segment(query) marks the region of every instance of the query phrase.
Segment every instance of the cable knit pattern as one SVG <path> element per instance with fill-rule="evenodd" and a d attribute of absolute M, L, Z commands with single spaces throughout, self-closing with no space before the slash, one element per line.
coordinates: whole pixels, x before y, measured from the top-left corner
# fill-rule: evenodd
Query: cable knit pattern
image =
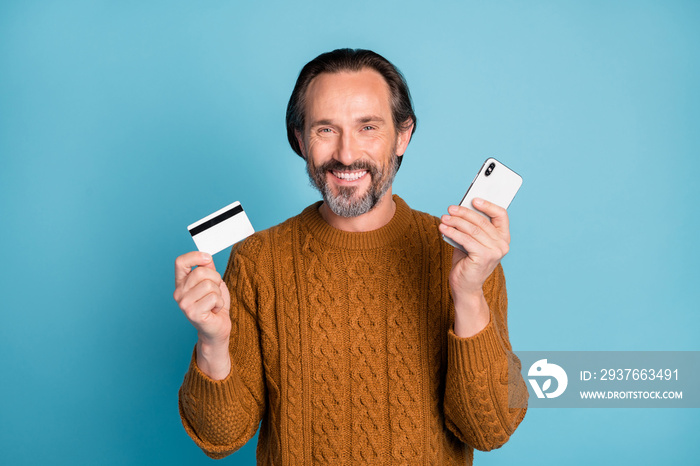
<path fill-rule="evenodd" d="M 472 464 L 473 448 L 489 450 L 504 444 L 525 415 L 525 409 L 509 409 L 508 400 L 528 397 L 522 378 L 509 380 L 508 366 L 520 364 L 508 342 L 505 281 L 500 265 L 483 285 L 492 321 L 476 336 L 462 340 L 453 333 L 454 311 L 448 281 L 453 250 L 438 234 L 439 219 L 411 209 L 396 195 L 396 214 L 386 226 L 372 232 L 352 233 L 332 229 L 320 216 L 317 203 L 280 225 L 251 236 L 234 248 L 224 277 L 231 295 L 232 335 L 231 339 L 232 371 L 224 381 L 212 381 L 198 369 L 194 355 L 180 391 L 180 412 L 186 431 L 208 455 L 218 459 L 238 449 L 260 428 L 257 456 L 259 464 Z"/>

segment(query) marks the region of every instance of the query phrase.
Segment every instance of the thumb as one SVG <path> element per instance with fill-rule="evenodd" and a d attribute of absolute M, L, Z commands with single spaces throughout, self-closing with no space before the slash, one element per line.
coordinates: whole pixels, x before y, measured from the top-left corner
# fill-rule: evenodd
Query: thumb
<path fill-rule="evenodd" d="M 509 231 L 509 218 L 506 209 L 481 198 L 475 198 L 472 203 L 475 208 L 480 211 L 485 213 L 489 217 L 491 222 L 497 230 L 506 236 L 509 240 L 510 236 Z"/>
<path fill-rule="evenodd" d="M 216 271 L 216 268 L 213 259 L 210 260 L 210 261 L 205 264 L 201 265 L 201 267 L 209 268 L 215 271 Z"/>

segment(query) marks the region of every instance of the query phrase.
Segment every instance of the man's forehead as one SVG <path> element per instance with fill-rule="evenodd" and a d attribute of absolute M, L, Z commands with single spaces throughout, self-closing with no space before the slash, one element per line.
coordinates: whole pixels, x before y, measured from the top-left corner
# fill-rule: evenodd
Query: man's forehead
<path fill-rule="evenodd" d="M 358 70 L 343 70 L 335 72 L 322 72 L 312 79 L 309 85 L 309 88 L 316 86 L 318 86 L 318 82 L 333 83 L 361 78 L 365 80 L 371 80 L 384 85 L 388 90 L 388 85 L 384 77 L 377 71 L 369 67 L 365 67 Z"/>
<path fill-rule="evenodd" d="M 370 68 L 365 68 L 359 71 L 343 71 L 335 73 L 321 73 L 312 80 L 306 92 L 307 112 L 321 109 L 317 108 L 330 105 L 357 101 L 369 105 L 373 104 L 390 109 L 390 93 L 388 84 L 382 75 Z"/>

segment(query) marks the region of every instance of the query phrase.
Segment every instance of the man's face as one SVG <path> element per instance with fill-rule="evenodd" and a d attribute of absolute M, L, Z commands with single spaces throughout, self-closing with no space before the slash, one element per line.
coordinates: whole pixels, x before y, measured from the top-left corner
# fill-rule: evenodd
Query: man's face
<path fill-rule="evenodd" d="M 410 137 L 410 130 L 398 134 L 393 123 L 390 101 L 390 91 L 383 77 L 374 70 L 366 69 L 359 72 L 325 73 L 314 78 L 306 92 L 306 126 L 303 134 L 297 135 L 307 162 L 307 169 L 312 183 L 322 194 L 325 202 L 335 214 L 345 217 L 355 217 L 370 211 L 389 190 L 398 166 L 398 154 L 403 154 Z"/>

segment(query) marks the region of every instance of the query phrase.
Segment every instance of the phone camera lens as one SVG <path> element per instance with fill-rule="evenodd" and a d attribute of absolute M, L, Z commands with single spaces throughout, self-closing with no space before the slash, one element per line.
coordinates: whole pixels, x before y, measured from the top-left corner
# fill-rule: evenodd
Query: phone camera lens
<path fill-rule="evenodd" d="M 489 176 L 493 171 L 495 168 L 495 163 L 492 162 L 487 168 L 487 169 L 485 172 L 485 176 Z"/>

